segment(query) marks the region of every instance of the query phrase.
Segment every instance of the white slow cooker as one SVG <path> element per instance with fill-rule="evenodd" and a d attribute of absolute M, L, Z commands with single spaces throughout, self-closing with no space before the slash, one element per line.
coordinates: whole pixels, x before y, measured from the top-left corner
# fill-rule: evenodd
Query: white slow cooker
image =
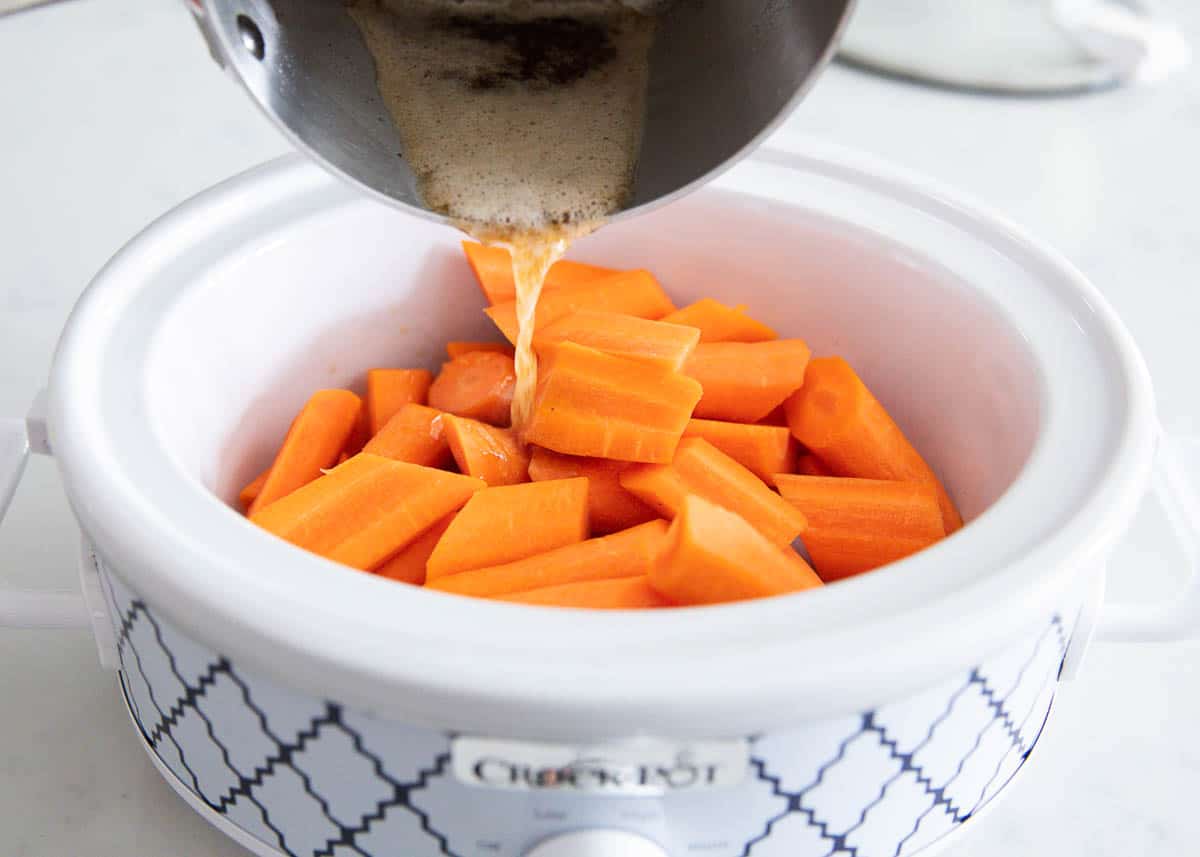
<path fill-rule="evenodd" d="M 1169 440 L 1159 437 L 1148 374 L 1132 340 L 1103 299 L 1069 264 L 1011 226 L 920 180 L 814 144 L 795 156 L 764 151 L 693 196 L 607 228 L 577 246 L 579 259 L 652 269 L 680 304 L 703 295 L 750 305 L 765 322 L 851 360 L 943 477 L 970 524 L 945 542 L 885 569 L 815 591 L 751 603 L 635 614 L 543 609 L 475 601 L 404 586 L 332 564 L 261 532 L 229 507 L 237 489 L 264 465 L 294 412 L 314 387 L 358 384 L 371 365 L 437 365 L 444 341 L 488 335 L 488 324 L 453 231 L 373 203 L 295 156 L 232 179 L 164 216 L 120 252 L 87 289 L 63 334 L 45 398 L 0 443 L 0 509 L 8 501 L 28 450 L 54 454 L 84 538 L 83 600 L 0 591 L 0 620 L 24 625 L 92 619 L 104 664 L 117 668 L 133 720 L 162 774 L 194 807 L 256 854 L 398 857 L 791 857 L 924 855 L 1000 795 L 1035 749 L 1059 682 L 1073 674 L 1094 628 L 1121 638 L 1165 638 L 1196 632 L 1196 580 L 1173 602 L 1135 608 L 1102 605 L 1106 561 L 1152 478 L 1194 560 L 1198 510 Z"/>

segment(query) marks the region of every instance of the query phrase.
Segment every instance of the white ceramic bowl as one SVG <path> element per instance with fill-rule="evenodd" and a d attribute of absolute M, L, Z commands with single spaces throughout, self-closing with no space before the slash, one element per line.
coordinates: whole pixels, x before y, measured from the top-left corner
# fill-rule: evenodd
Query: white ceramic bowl
<path fill-rule="evenodd" d="M 35 448 L 52 447 L 87 544 L 84 582 L 105 659 L 119 666 L 133 716 L 156 760 L 184 795 L 261 853 L 330 854 L 341 844 L 371 855 L 518 855 L 561 831 L 629 830 L 673 855 L 799 855 L 852 846 L 861 857 L 911 853 L 955 829 L 999 792 L 1033 749 L 1065 658 L 1072 671 L 1096 620 L 1107 554 L 1132 517 L 1150 477 L 1157 436 L 1149 378 L 1133 343 L 1100 295 L 1065 261 L 1000 220 L 980 213 L 924 182 L 815 146 L 800 156 L 763 153 L 689 199 L 599 231 L 572 255 L 610 265 L 650 267 L 680 304 L 704 295 L 748 304 L 763 321 L 852 362 L 943 477 L 970 524 L 945 542 L 885 569 L 812 592 L 752 603 L 641 614 L 558 611 L 482 602 L 406 587 L 334 565 L 262 533 L 223 502 L 265 464 L 292 414 L 315 387 L 359 384 L 368 366 L 437 366 L 444 341 L 489 335 L 481 301 L 452 231 L 369 202 L 300 160 L 288 158 L 231 180 L 163 217 L 117 255 L 86 291 L 64 333 L 49 382 L 46 414 L 31 417 Z M 1113 620 L 1127 634 L 1164 635 L 1190 629 L 1195 598 Z M 642 853 L 584 831 L 561 854 Z M 8 617 L 36 618 L 37 604 L 7 595 Z"/>

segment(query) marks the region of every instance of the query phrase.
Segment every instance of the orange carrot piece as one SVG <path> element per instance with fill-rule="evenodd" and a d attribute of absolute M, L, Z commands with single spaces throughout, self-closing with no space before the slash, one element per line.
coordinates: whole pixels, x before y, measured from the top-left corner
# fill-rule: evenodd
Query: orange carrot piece
<path fill-rule="evenodd" d="M 795 472 L 802 475 L 811 476 L 833 476 L 834 474 L 822 463 L 818 457 L 808 451 L 798 456 Z"/>
<path fill-rule="evenodd" d="M 372 369 L 367 371 L 366 390 L 366 406 L 370 436 L 377 434 L 402 406 L 410 403 L 425 404 L 433 375 L 425 369 Z"/>
<path fill-rule="evenodd" d="M 787 420 L 786 411 L 784 405 L 780 404 L 762 419 L 757 421 L 757 424 L 775 426 L 787 427 Z"/>
<path fill-rule="evenodd" d="M 774 340 L 778 337 L 774 330 L 746 315 L 746 305 L 730 307 L 710 298 L 704 298 L 669 315 L 662 320 L 671 323 L 696 327 L 701 331 L 700 342 L 719 342 L 728 341 L 749 343 Z"/>
<path fill-rule="evenodd" d="M 482 291 L 490 305 L 515 299 L 515 291 L 510 252 L 505 248 L 488 246 L 475 242 L 463 241 L 462 246 Z M 569 260 L 561 260 L 551 267 L 545 279 L 544 288 L 574 285 L 605 277 L 618 272 L 612 269 Z"/>
<path fill-rule="evenodd" d="M 867 532 L 857 532 L 845 529 L 823 529 L 805 534 L 804 543 L 815 567 L 824 581 L 832 582 L 874 570 L 907 557 L 930 546 L 933 542 L 926 538 L 896 536 L 880 539 Z"/>
<path fill-rule="evenodd" d="M 683 605 L 712 604 L 772 596 L 821 586 L 821 580 L 802 558 L 789 548 L 783 549 L 769 540 L 738 514 L 695 495 L 689 495 L 683 500 L 668 533 L 666 547 L 649 575 L 651 585 L 671 601 Z"/>
<path fill-rule="evenodd" d="M 452 522 L 427 563 L 427 581 L 475 569 L 499 565 L 587 539 L 587 479 L 577 478 L 488 488 L 471 498 Z"/>
<path fill-rule="evenodd" d="M 511 405 L 516 378 L 513 358 L 506 354 L 476 351 L 467 353 L 445 364 L 429 390 L 429 405 L 443 411 L 500 426 L 509 426 L 511 418 Z"/>
<path fill-rule="evenodd" d="M 270 467 L 260 473 L 249 483 L 240 490 L 238 497 L 239 503 L 244 512 L 248 509 L 260 492 L 265 481 L 269 473 Z"/>
<path fill-rule="evenodd" d="M 512 347 L 506 343 L 473 341 L 450 341 L 445 345 L 449 360 L 453 360 L 467 353 L 483 351 L 501 353 L 512 357 L 514 352 Z"/>
<path fill-rule="evenodd" d="M 549 346 L 566 341 L 593 348 L 617 356 L 640 360 L 659 369 L 678 371 L 697 344 L 700 332 L 694 328 L 660 322 L 619 313 L 584 310 L 560 318 L 539 328 L 533 340 L 533 345 L 539 352 Z"/>
<path fill-rule="evenodd" d="M 570 286 L 565 286 L 543 292 L 535 311 L 535 331 L 565 316 L 584 310 L 613 312 L 648 319 L 658 319 L 674 310 L 674 306 L 653 275 L 643 269 L 616 273 L 605 278 Z M 486 313 L 510 342 L 515 344 L 518 330 L 515 299 L 489 307 Z"/>
<path fill-rule="evenodd" d="M 596 580 L 646 576 L 666 542 L 667 522 L 655 520 L 617 533 L 568 545 L 506 564 L 466 571 L 429 581 L 428 588 L 465 595 L 483 597 L 503 595 L 554 586 Z"/>
<path fill-rule="evenodd" d="M 525 440 L 561 453 L 629 461 L 669 462 L 702 391 L 698 383 L 680 374 L 650 369 L 644 363 L 615 356 L 571 343 L 559 343 L 544 358 L 530 419 L 525 429 Z"/>
<path fill-rule="evenodd" d="M 786 404 L 791 433 L 836 475 L 931 484 L 937 493 L 946 533 L 950 534 L 962 527 L 962 518 L 941 482 L 884 408 L 845 360 L 834 356 L 811 361 L 804 385 Z"/>
<path fill-rule="evenodd" d="M 493 596 L 493 600 L 547 607 L 586 609 L 653 609 L 673 606 L 671 602 L 651 586 L 646 576 L 582 582 L 548 587 L 509 595 Z"/>
<path fill-rule="evenodd" d="M 588 495 L 590 528 L 593 533 L 604 534 L 617 532 L 659 518 L 657 513 L 620 485 L 620 474 L 631 466 L 628 462 L 565 455 L 534 446 L 528 468 L 529 477 L 535 481 L 585 476 L 589 481 Z"/>
<path fill-rule="evenodd" d="M 701 418 L 753 423 L 767 416 L 803 384 L 810 353 L 808 346 L 798 338 L 756 343 L 720 342 L 699 344 L 685 364 L 684 372 L 702 385 L 704 394 L 695 410 L 695 416 Z"/>
<path fill-rule="evenodd" d="M 444 418 L 447 438 L 451 451 L 460 471 L 483 480 L 490 486 L 510 485 L 529 481 L 528 472 L 530 457 L 511 429 L 494 427 L 482 422 L 447 414 Z"/>
<path fill-rule="evenodd" d="M 320 477 L 323 470 L 334 466 L 355 426 L 362 408 L 362 402 L 356 394 L 345 390 L 331 389 L 318 391 L 310 398 L 292 424 L 258 494 L 248 507 L 247 514 L 251 515 Z"/>
<path fill-rule="evenodd" d="M 445 431 L 447 416 L 432 407 L 411 403 L 403 406 L 365 446 L 364 452 L 428 467 L 443 468 L 450 464 L 451 454 Z"/>
<path fill-rule="evenodd" d="M 400 582 L 421 586 L 425 581 L 427 562 L 438 542 L 453 519 L 453 513 L 437 523 L 376 569 L 375 574 Z"/>
<path fill-rule="evenodd" d="M 752 472 L 703 438 L 695 437 L 682 440 L 674 460 L 670 465 L 633 467 L 621 474 L 621 485 L 668 519 L 676 515 L 686 496 L 693 494 L 738 513 L 772 542 L 781 548 L 790 546 L 796 537 L 805 532 L 807 524 L 803 514 L 772 491 Z"/>
<path fill-rule="evenodd" d="M 251 520 L 262 528 L 298 546 L 325 557 L 362 570 L 375 569 L 446 516 L 463 506 L 474 493 L 486 487 L 481 480 L 362 452 L 326 474 L 251 515 Z"/>
<path fill-rule="evenodd" d="M 684 437 L 701 437 L 740 463 L 769 485 L 774 485 L 775 474 L 793 472 L 796 466 L 797 444 L 786 427 L 782 427 L 693 419 L 685 430 Z"/>

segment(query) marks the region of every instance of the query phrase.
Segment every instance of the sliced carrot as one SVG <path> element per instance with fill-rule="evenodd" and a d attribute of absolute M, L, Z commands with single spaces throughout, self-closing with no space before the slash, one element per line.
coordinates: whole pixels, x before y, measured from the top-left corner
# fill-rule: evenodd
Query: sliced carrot
<path fill-rule="evenodd" d="M 538 606 L 585 609 L 653 609 L 673 606 L 671 602 L 651 586 L 646 576 L 574 583 L 537 589 L 520 593 L 492 597 L 495 600 Z"/>
<path fill-rule="evenodd" d="M 821 580 L 802 558 L 789 548 L 780 549 L 738 514 L 694 494 L 683 500 L 668 533 L 666 547 L 649 575 L 651 585 L 671 601 L 683 605 L 715 604 L 777 595 L 821 586 Z"/>
<path fill-rule="evenodd" d="M 506 354 L 512 358 L 514 352 L 512 347 L 506 343 L 494 342 L 459 341 L 448 341 L 446 347 L 448 358 L 453 360 L 467 353 L 482 351 Z"/>
<path fill-rule="evenodd" d="M 786 404 L 791 433 L 811 451 L 836 475 L 924 483 L 936 490 L 947 535 L 962 527 L 962 518 L 941 482 L 895 422 L 846 361 L 838 357 L 812 360 L 804 385 Z"/>
<path fill-rule="evenodd" d="M 516 297 L 510 252 L 505 248 L 488 246 L 476 242 L 462 241 L 463 249 L 484 295 L 490 304 L 512 300 Z M 573 285 L 612 275 L 616 270 L 570 260 L 561 260 L 551 267 L 545 279 L 544 289 Z"/>
<path fill-rule="evenodd" d="M 637 361 L 614 356 L 571 343 L 559 343 L 544 358 L 529 423 L 525 428 L 525 440 L 561 453 L 629 461 L 669 462 L 702 390 L 697 382 L 680 374 L 652 369 Z"/>
<path fill-rule="evenodd" d="M 701 331 L 700 342 L 718 342 L 729 341 L 750 343 L 777 339 L 776 331 L 748 316 L 744 305 L 730 307 L 710 298 L 703 298 L 661 319 L 670 323 L 695 327 Z"/>
<path fill-rule="evenodd" d="M 794 472 L 796 465 L 797 445 L 788 428 L 697 419 L 692 419 L 685 430 L 684 437 L 702 437 L 747 468 L 769 485 L 773 485 L 775 474 Z"/>
<path fill-rule="evenodd" d="M 653 276 L 644 269 L 617 273 L 605 278 L 570 286 L 543 291 L 535 312 L 535 331 L 565 316 L 584 310 L 613 312 L 648 319 L 658 319 L 674 310 L 674 306 Z M 515 299 L 491 306 L 486 312 L 509 341 L 515 345 L 518 329 Z"/>
<path fill-rule="evenodd" d="M 787 426 L 787 420 L 786 411 L 782 403 L 761 419 L 757 421 L 757 424 L 775 426 Z"/>
<path fill-rule="evenodd" d="M 377 575 L 401 582 L 419 586 L 424 584 L 428 559 L 453 518 L 452 514 L 438 522 L 374 571 Z"/>
<path fill-rule="evenodd" d="M 248 509 L 260 492 L 265 481 L 269 473 L 270 468 L 260 473 L 249 483 L 240 490 L 238 497 L 239 503 L 244 511 Z"/>
<path fill-rule="evenodd" d="M 564 316 L 539 328 L 533 340 L 534 348 L 540 351 L 547 346 L 566 341 L 594 348 L 613 355 L 640 360 L 659 369 L 679 371 L 699 340 L 699 331 L 694 328 L 660 322 L 619 313 L 585 310 Z"/>
<path fill-rule="evenodd" d="M 578 478 L 487 488 L 469 500 L 447 530 L 427 563 L 427 580 L 431 581 L 448 575 L 510 562 L 584 540 L 587 536 L 587 479 Z"/>
<path fill-rule="evenodd" d="M 425 369 L 372 369 L 367 372 L 366 391 L 366 404 L 370 435 L 374 436 L 403 405 L 413 403 L 425 405 L 433 375 Z"/>
<path fill-rule="evenodd" d="M 619 531 L 659 518 L 656 512 L 620 485 L 620 474 L 631 466 L 628 462 L 565 455 L 534 446 L 528 468 L 529 477 L 535 481 L 585 476 L 589 481 L 588 495 L 590 528 L 593 533 L 605 534 Z"/>
<path fill-rule="evenodd" d="M 362 452 L 326 474 L 251 515 L 252 522 L 294 544 L 332 560 L 363 570 L 377 568 L 440 520 L 464 505 L 472 494 L 486 487 L 481 480 Z"/>
<path fill-rule="evenodd" d="M 667 524 L 659 519 L 611 535 L 590 539 L 501 565 L 461 572 L 429 581 L 428 587 L 443 591 L 482 597 L 502 595 L 553 586 L 596 580 L 644 576 L 648 574 L 665 543 Z"/>
<path fill-rule="evenodd" d="M 810 476 L 833 476 L 834 474 L 821 462 L 819 458 L 811 453 L 806 452 L 798 455 L 795 471 L 799 474 Z"/>
<path fill-rule="evenodd" d="M 429 405 L 439 410 L 500 426 L 508 426 L 511 419 L 511 405 L 516 378 L 513 358 L 502 353 L 477 351 L 467 353 L 445 364 L 429 390 Z"/>
<path fill-rule="evenodd" d="M 344 389 L 319 390 L 310 398 L 292 424 L 258 494 L 248 507 L 247 513 L 251 515 L 321 476 L 322 471 L 334 466 L 355 426 L 362 408 L 362 402 L 357 395 Z"/>
<path fill-rule="evenodd" d="M 787 547 L 807 529 L 804 514 L 772 491 L 752 472 L 703 438 L 693 437 L 681 441 L 673 462 L 667 465 L 633 467 L 621 474 L 621 484 L 666 518 L 676 516 L 686 496 L 693 494 L 738 513 L 778 547 Z"/>
<path fill-rule="evenodd" d="M 815 567 L 825 582 L 832 582 L 874 570 L 890 563 L 898 561 L 929 547 L 933 542 L 926 538 L 895 536 L 881 539 L 868 532 L 857 532 L 846 529 L 825 529 L 805 535 L 804 542 Z"/>
<path fill-rule="evenodd" d="M 403 406 L 366 445 L 362 451 L 377 455 L 429 467 L 444 468 L 451 462 L 451 453 L 445 431 L 445 415 L 436 409 L 423 405 L 410 403 Z"/>
<path fill-rule="evenodd" d="M 803 384 L 810 353 L 808 346 L 799 338 L 756 343 L 719 342 L 698 344 L 685 365 L 684 372 L 702 385 L 704 394 L 695 410 L 695 416 L 701 418 L 753 423 L 765 417 Z"/>
<path fill-rule="evenodd" d="M 509 485 L 529 481 L 528 470 L 530 458 L 513 431 L 505 428 L 498 428 L 476 420 L 446 414 L 444 418 L 449 447 L 460 471 L 484 480 L 489 486 Z"/>

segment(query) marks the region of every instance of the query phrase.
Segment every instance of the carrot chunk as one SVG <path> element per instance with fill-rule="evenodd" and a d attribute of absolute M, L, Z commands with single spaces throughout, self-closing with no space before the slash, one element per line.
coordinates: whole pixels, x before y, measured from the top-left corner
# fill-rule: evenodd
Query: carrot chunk
<path fill-rule="evenodd" d="M 962 526 L 962 518 L 941 482 L 891 417 L 846 361 L 838 357 L 812 360 L 804 385 L 786 404 L 791 433 L 836 475 L 929 484 L 936 490 L 946 533 L 951 534 Z"/>
<path fill-rule="evenodd" d="M 699 331 L 694 328 L 660 322 L 619 313 L 584 310 L 564 316 L 539 328 L 533 340 L 534 349 L 540 351 L 551 345 L 566 341 L 593 348 L 617 356 L 640 360 L 658 369 L 679 371 L 699 340 Z"/>
<path fill-rule="evenodd" d="M 513 357 L 513 347 L 505 343 L 495 342 L 460 341 L 448 341 L 446 347 L 448 358 L 453 360 L 465 354 L 480 351 L 501 353 Z"/>
<path fill-rule="evenodd" d="M 650 585 L 647 576 L 583 582 L 548 587 L 519 593 L 492 597 L 493 599 L 507 602 L 548 607 L 588 609 L 652 609 L 672 606 L 671 602 Z"/>
<path fill-rule="evenodd" d="M 689 422 L 683 437 L 701 437 L 751 471 L 769 485 L 773 485 L 775 474 L 793 472 L 796 466 L 797 444 L 786 427 L 781 427 L 695 419 Z"/>
<path fill-rule="evenodd" d="M 695 327 L 701 331 L 700 342 L 721 342 L 726 341 L 751 343 L 777 339 L 776 331 L 746 315 L 746 305 L 730 307 L 710 298 L 703 298 L 661 319 L 670 323 Z"/>
<path fill-rule="evenodd" d="M 587 538 L 587 479 L 578 478 L 487 488 L 469 500 L 446 531 L 427 563 L 427 580 L 432 581 L 449 575 L 510 562 L 570 544 L 580 542 Z"/>
<path fill-rule="evenodd" d="M 589 481 L 588 495 L 590 528 L 593 533 L 605 534 L 620 531 L 658 518 L 658 514 L 620 485 L 620 474 L 631 466 L 628 462 L 613 461 L 608 459 L 580 457 L 560 454 L 540 447 L 533 447 L 528 470 L 529 477 L 534 481 L 580 477 L 586 477 Z"/>
<path fill-rule="evenodd" d="M 751 423 L 761 420 L 803 385 L 810 352 L 808 346 L 799 338 L 756 343 L 719 342 L 699 344 L 685 364 L 684 372 L 702 385 L 704 393 L 695 410 L 695 417 Z"/>
<path fill-rule="evenodd" d="M 298 546 L 335 561 L 366 571 L 378 567 L 447 515 L 462 507 L 471 495 L 486 487 L 481 480 L 365 453 L 361 453 L 317 479 L 251 515 L 251 520 L 262 528 Z"/>
<path fill-rule="evenodd" d="M 798 456 L 796 465 L 795 472 L 802 475 L 813 476 L 833 476 L 834 474 L 822 463 L 818 457 L 811 453 L 806 452 Z"/>
<path fill-rule="evenodd" d="M 565 316 L 584 310 L 613 312 L 648 319 L 658 319 L 674 310 L 674 306 L 654 277 L 646 270 L 619 272 L 605 278 L 570 286 L 551 289 L 542 293 L 535 312 L 535 331 Z M 518 327 L 515 299 L 496 304 L 485 311 L 511 344 L 516 342 Z"/>
<path fill-rule="evenodd" d="M 451 454 L 445 431 L 446 415 L 435 409 L 423 405 L 410 403 L 403 406 L 364 447 L 364 452 L 428 467 L 444 468 L 451 462 Z"/>
<path fill-rule="evenodd" d="M 698 383 L 680 374 L 649 369 L 645 364 L 570 343 L 560 343 L 545 356 L 529 422 L 525 429 L 525 440 L 561 453 L 642 462 L 669 462 L 702 391 Z"/>
<path fill-rule="evenodd" d="M 425 369 L 372 369 L 367 371 L 366 388 L 366 402 L 367 420 L 370 436 L 374 436 L 403 405 L 411 403 L 425 404 L 433 375 Z"/>
<path fill-rule="evenodd" d="M 462 241 L 464 252 L 482 291 L 490 305 L 515 299 L 515 286 L 512 269 L 511 255 L 506 248 L 488 246 L 476 242 Z M 546 277 L 543 289 L 574 285 L 605 277 L 618 272 L 612 269 L 569 260 L 561 260 L 551 267 Z"/>
<path fill-rule="evenodd" d="M 673 462 L 668 465 L 632 467 L 620 475 L 621 484 L 664 517 L 671 518 L 677 514 L 686 496 L 693 494 L 740 514 L 770 541 L 780 547 L 787 547 L 807 529 L 804 514 L 772 491 L 753 473 L 703 438 L 693 437 L 681 441 Z"/>
<path fill-rule="evenodd" d="M 649 575 L 651 585 L 671 601 L 683 605 L 712 604 L 778 595 L 820 586 L 821 580 L 797 553 L 774 544 L 738 514 L 695 495 L 689 495 L 683 500 L 668 533 L 666 547 Z"/>
<path fill-rule="evenodd" d="M 332 389 L 319 391 L 310 398 L 292 424 L 257 495 L 247 509 L 251 515 L 321 476 L 322 470 L 333 467 L 354 429 L 362 408 L 362 402 L 356 394 L 345 390 Z"/>
<path fill-rule="evenodd" d="M 260 473 L 249 483 L 240 490 L 238 497 L 239 503 L 244 512 L 246 511 L 261 491 L 263 485 L 269 473 L 270 467 Z"/>
<path fill-rule="evenodd" d="M 424 584 L 428 559 L 453 518 L 452 514 L 438 522 L 375 570 L 375 574 L 400 582 L 420 586 Z"/>
<path fill-rule="evenodd" d="M 494 427 L 479 421 L 447 414 L 444 418 L 449 446 L 460 471 L 484 480 L 489 486 L 509 485 L 529 481 L 528 470 L 530 458 L 512 430 Z"/>
<path fill-rule="evenodd" d="M 496 426 L 508 426 L 511 419 L 511 405 L 516 379 L 513 357 L 495 352 L 468 352 L 444 365 L 429 389 L 429 405 L 445 412 L 482 421 Z"/>
<path fill-rule="evenodd" d="M 572 544 L 501 565 L 461 572 L 429 581 L 429 588 L 481 597 L 494 596 L 586 581 L 643 576 L 648 574 L 665 543 L 667 524 L 659 519 L 617 533 Z"/>

